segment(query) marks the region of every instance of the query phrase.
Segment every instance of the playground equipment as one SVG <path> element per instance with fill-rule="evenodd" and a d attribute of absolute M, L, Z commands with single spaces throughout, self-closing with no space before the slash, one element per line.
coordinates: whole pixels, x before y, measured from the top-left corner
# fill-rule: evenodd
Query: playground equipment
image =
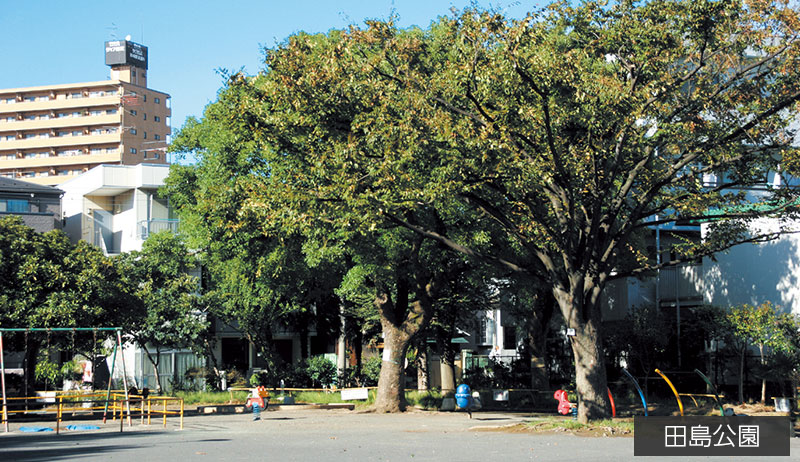
<path fill-rule="evenodd" d="M 711 388 L 713 392 L 713 394 L 721 413 L 721 416 L 725 417 L 725 411 L 723 407 L 722 403 L 717 390 L 713 383 L 709 380 L 707 376 L 697 369 L 694 369 L 694 372 L 698 374 Z"/>
<path fill-rule="evenodd" d="M 669 379 L 656 367 L 655 372 L 657 373 L 665 380 L 673 392 L 677 400 L 681 416 L 684 416 L 684 411 L 681 399 L 675 387 Z"/>
<path fill-rule="evenodd" d="M 24 332 L 27 340 L 28 333 L 33 332 L 47 332 L 49 341 L 49 337 L 52 332 L 72 332 L 74 345 L 74 336 L 76 332 L 87 331 L 93 331 L 96 340 L 97 332 L 101 332 L 112 331 L 116 332 L 116 341 L 114 346 L 111 370 L 109 376 L 108 389 L 106 394 L 105 407 L 103 417 L 103 421 L 105 424 L 108 411 L 108 405 L 110 400 L 112 380 L 114 374 L 117 352 L 117 348 L 122 349 L 121 328 L 117 327 L 96 327 L 92 328 L 0 328 L 0 386 L 2 389 L 2 419 L 4 424 L 5 432 L 9 432 L 8 423 L 8 399 L 6 391 L 4 351 L 3 346 L 3 332 Z M 127 373 L 125 367 L 124 354 L 122 360 L 125 400 L 127 407 L 129 427 L 131 423 L 130 402 L 128 395 Z"/>
<path fill-rule="evenodd" d="M 626 369 L 622 369 L 622 371 L 625 375 L 633 384 L 637 390 L 641 399 L 643 406 L 645 416 L 648 416 L 648 410 L 646 400 L 643 392 L 638 382 Z"/>
<path fill-rule="evenodd" d="M 559 401 L 558 408 L 558 412 L 563 415 L 572 414 L 574 418 L 577 418 L 577 405 L 569 401 L 567 391 L 560 389 L 554 392 L 553 398 Z M 615 403 L 612 395 L 610 389 L 607 389 L 608 395 L 612 409 L 612 417 L 616 417 Z"/>

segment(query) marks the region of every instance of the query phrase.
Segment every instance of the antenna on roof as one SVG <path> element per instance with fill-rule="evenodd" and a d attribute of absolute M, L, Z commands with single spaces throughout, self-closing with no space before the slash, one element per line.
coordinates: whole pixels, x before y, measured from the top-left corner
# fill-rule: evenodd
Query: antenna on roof
<path fill-rule="evenodd" d="M 116 32 L 118 29 L 118 28 L 115 23 L 112 22 L 110 27 L 106 27 L 106 29 L 111 31 L 110 34 L 110 38 L 117 40 L 116 39 Z"/>

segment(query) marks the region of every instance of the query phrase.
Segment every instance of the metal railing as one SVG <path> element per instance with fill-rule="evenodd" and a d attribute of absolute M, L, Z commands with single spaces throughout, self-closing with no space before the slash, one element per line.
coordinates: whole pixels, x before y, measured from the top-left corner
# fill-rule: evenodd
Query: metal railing
<path fill-rule="evenodd" d="M 169 231 L 174 233 L 178 233 L 179 219 L 152 219 L 150 220 L 146 220 L 140 221 L 138 225 L 140 230 L 141 239 L 147 239 L 150 234 L 162 231 Z"/>

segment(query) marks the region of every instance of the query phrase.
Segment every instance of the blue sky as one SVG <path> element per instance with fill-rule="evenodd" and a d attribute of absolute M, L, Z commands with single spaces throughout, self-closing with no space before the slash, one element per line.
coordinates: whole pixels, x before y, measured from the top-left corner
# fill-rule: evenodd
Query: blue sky
<path fill-rule="evenodd" d="M 177 0 L 117 2 L 74 0 L 0 0 L 4 13 L 0 20 L 0 88 L 9 88 L 103 80 L 109 78 L 109 69 L 104 63 L 104 41 L 131 36 L 132 40 L 148 47 L 149 61 L 148 86 L 172 95 L 172 126 L 179 129 L 189 115 L 201 116 L 204 106 L 214 100 L 223 80 L 215 70 L 222 68 L 233 70 L 244 68 L 249 75 L 261 69 L 262 46 L 271 47 L 298 31 L 321 32 L 355 23 L 361 25 L 366 18 L 387 19 L 394 8 L 402 27 L 413 25 L 425 27 L 438 16 L 447 15 L 452 7 L 461 8 L 470 4 L 470 0 L 357 0 L 335 1 L 312 0 L 278 1 L 255 0 L 218 2 Z M 520 17 L 538 5 L 535 1 L 494 0 L 475 2 L 482 6 L 500 8 L 511 16 Z"/>

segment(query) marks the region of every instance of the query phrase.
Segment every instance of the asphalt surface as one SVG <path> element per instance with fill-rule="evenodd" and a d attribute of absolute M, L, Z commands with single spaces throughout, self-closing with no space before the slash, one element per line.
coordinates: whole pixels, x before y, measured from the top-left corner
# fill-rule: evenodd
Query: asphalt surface
<path fill-rule="evenodd" d="M 580 437 L 572 435 L 536 434 L 510 431 L 508 427 L 531 419 L 525 414 L 483 412 L 474 414 L 472 420 L 464 413 L 427 412 L 417 411 L 397 415 L 365 413 L 342 410 L 281 410 L 263 412 L 261 421 L 253 421 L 250 414 L 186 416 L 183 431 L 177 427 L 178 419 L 170 416 L 166 429 L 154 421 L 149 427 L 134 420 L 132 428 L 125 425 L 121 434 L 119 422 L 69 421 L 64 424 L 99 425 L 101 429 L 40 433 L 19 432 L 19 426 L 42 426 L 54 428 L 54 422 L 11 422 L 10 433 L 0 433 L 0 461 L 50 461 L 59 460 L 142 462 L 167 461 L 308 461 L 317 462 L 346 461 L 514 461 L 521 460 L 564 461 L 580 460 L 585 461 L 688 461 L 692 458 L 633 457 L 633 437 Z M 791 443 L 793 458 L 771 457 L 769 461 L 800 460 L 800 439 L 794 438 Z M 705 458 L 709 460 L 732 460 L 728 458 Z"/>

